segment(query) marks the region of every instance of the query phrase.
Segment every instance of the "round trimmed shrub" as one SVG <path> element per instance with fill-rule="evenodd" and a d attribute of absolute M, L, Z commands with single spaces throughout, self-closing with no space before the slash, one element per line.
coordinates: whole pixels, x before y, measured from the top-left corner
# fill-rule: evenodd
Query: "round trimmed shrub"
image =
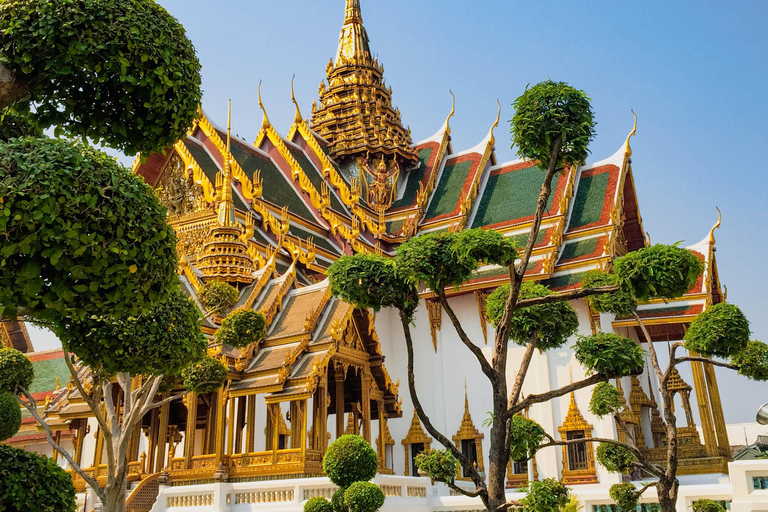
<path fill-rule="evenodd" d="M 725 512 L 725 507 L 720 503 L 716 501 L 709 499 L 702 499 L 693 502 L 693 512 Z"/>
<path fill-rule="evenodd" d="M 333 512 L 349 512 L 349 508 L 345 505 L 344 500 L 345 488 L 339 488 L 333 495 L 331 500 L 331 504 L 333 508 Z"/>
<path fill-rule="evenodd" d="M 624 447 L 613 443 L 600 443 L 596 451 L 597 461 L 610 472 L 619 473 L 627 473 L 632 470 L 634 463 L 638 462 L 637 458 L 631 451 Z"/>
<path fill-rule="evenodd" d="M 37 512 L 76 512 L 75 490 L 71 477 L 50 458 L 42 456 L 6 445 L 0 444 L 0 510 L 7 512 L 25 512 L 33 510 Z"/>
<path fill-rule="evenodd" d="M 229 314 L 224 320 L 220 328 L 215 335 L 216 342 L 236 348 L 244 348 L 254 343 L 261 341 L 266 335 L 266 319 L 262 313 L 250 310 L 241 310 Z"/>
<path fill-rule="evenodd" d="M 622 512 L 635 512 L 640 496 L 640 491 L 631 483 L 626 483 L 616 484 L 612 485 L 608 493 Z"/>
<path fill-rule="evenodd" d="M 578 330 L 578 317 L 572 306 L 566 301 L 533 306 L 515 310 L 510 318 L 510 340 L 519 345 L 524 346 L 533 341 L 536 347 L 542 350 L 547 350 L 560 347 Z M 510 285 L 502 285 L 489 295 L 486 302 L 486 310 L 489 321 L 496 327 L 499 325 L 510 293 Z M 554 293 L 546 286 L 529 282 L 524 282 L 520 291 L 520 299 L 528 299 L 550 295 Z"/>
<path fill-rule="evenodd" d="M 749 322 L 738 306 L 726 303 L 719 303 L 711 306 L 697 316 L 690 325 L 684 337 L 685 348 L 692 352 L 723 357 L 730 356 L 739 352 L 746 347 L 750 333 Z"/>
<path fill-rule="evenodd" d="M 344 493 L 344 504 L 348 507 L 351 512 L 376 512 L 382 507 L 385 501 L 385 497 L 378 485 L 365 481 L 358 481 L 350 485 Z"/>
<path fill-rule="evenodd" d="M 227 283 L 219 281 L 211 281 L 203 286 L 199 294 L 200 301 L 207 310 L 215 313 L 220 316 L 226 315 L 237 303 L 239 299 L 239 292 L 235 287 Z"/>
<path fill-rule="evenodd" d="M 738 373 L 756 381 L 764 381 L 768 380 L 768 345 L 762 342 L 756 341 L 749 341 L 743 349 L 731 357 L 731 363 L 738 367 Z"/>
<path fill-rule="evenodd" d="M 83 135 L 127 153 L 161 151 L 182 138 L 196 116 L 201 97 L 200 65 L 194 48 L 181 24 L 162 7 L 152 0 L 58 0 L 54 3 L 34 0 L 16 0 L 0 3 L 0 53 L 3 62 L 19 79 L 30 83 L 30 95 L 15 105 L 31 103 L 35 105 L 34 116 L 42 127 L 55 125 L 75 135 Z"/>
<path fill-rule="evenodd" d="M 331 503 L 327 499 L 320 497 L 312 498 L 306 502 L 303 508 L 304 512 L 334 512 L 334 509 Z"/>
<path fill-rule="evenodd" d="M 614 271 L 619 283 L 624 288 L 632 291 L 635 298 L 640 301 L 646 301 L 650 299 L 672 299 L 682 296 L 692 288 L 704 270 L 704 264 L 693 252 L 675 245 L 656 244 L 652 246 L 642 248 L 617 259 L 614 263 Z"/>
<path fill-rule="evenodd" d="M 4 441 L 11 438 L 16 435 L 21 426 L 21 412 L 20 405 L 13 394 L 6 392 L 0 392 L 0 442 Z"/>
<path fill-rule="evenodd" d="M 29 389 L 35 377 L 34 368 L 30 360 L 21 352 L 12 348 L 0 348 L 0 392 L 8 392 L 13 394 L 17 394 L 19 388 Z"/>
<path fill-rule="evenodd" d="M 531 458 L 536 454 L 545 435 L 544 429 L 536 422 L 516 413 L 510 420 L 509 436 L 510 458 L 514 461 L 527 460 Z"/>
<path fill-rule="evenodd" d="M 81 319 L 107 312 L 116 318 L 139 314 L 157 301 L 165 299 L 177 282 L 176 236 L 166 221 L 166 211 L 153 191 L 144 181 L 104 153 L 77 142 L 58 139 L 21 138 L 0 143 L 0 231 L 4 234 L 2 252 L 3 265 L 0 274 L 0 315 L 15 316 L 19 307 L 28 315 L 43 320 L 54 320 L 66 316 Z M 27 2 L 6 2 L 0 5 L 14 5 Z"/>
<path fill-rule="evenodd" d="M 375 477 L 378 467 L 378 459 L 375 450 L 362 437 L 354 435 L 343 435 L 330 445 L 323 459 L 323 470 L 332 482 L 345 489 L 355 482 L 368 481 Z"/>
<path fill-rule="evenodd" d="M 525 508 L 533 512 L 558 512 L 564 508 L 569 502 L 569 492 L 566 486 L 551 477 L 540 481 L 532 482 L 528 488 L 526 497 L 521 500 Z"/>
<path fill-rule="evenodd" d="M 206 357 L 201 360 L 189 366 L 183 370 L 181 374 L 184 381 L 184 386 L 190 391 L 200 394 L 210 393 L 219 390 L 226 382 L 228 371 L 227 367 L 218 359 L 211 357 Z"/>
<path fill-rule="evenodd" d="M 622 406 L 621 401 L 621 396 L 616 387 L 609 383 L 605 382 L 601 382 L 594 387 L 590 401 L 589 408 L 590 412 L 599 418 L 611 415 L 617 414 L 620 410 Z"/>
<path fill-rule="evenodd" d="M 458 462 L 449 450 L 438 450 L 430 449 L 417 455 L 414 462 L 417 468 L 425 473 L 430 478 L 436 481 L 448 483 L 453 483 L 456 476 L 456 470 Z"/>
<path fill-rule="evenodd" d="M 603 313 L 612 313 L 618 316 L 630 316 L 635 311 L 637 304 L 630 291 L 621 288 L 618 292 L 592 295 L 587 298 L 592 307 L 597 311 Z M 607 286 L 611 286 L 619 284 L 618 278 L 613 274 L 595 270 L 586 272 L 582 280 L 582 289 L 595 288 Z"/>
<path fill-rule="evenodd" d="M 589 370 L 609 378 L 615 378 L 640 374 L 644 366 L 645 351 L 631 339 L 612 333 L 602 333 L 586 336 L 580 336 L 577 342 L 574 346 L 575 356 L 578 361 Z"/>

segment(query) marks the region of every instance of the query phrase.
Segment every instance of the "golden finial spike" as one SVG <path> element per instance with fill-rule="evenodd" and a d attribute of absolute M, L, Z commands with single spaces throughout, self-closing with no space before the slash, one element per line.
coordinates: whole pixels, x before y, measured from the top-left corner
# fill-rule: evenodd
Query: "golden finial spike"
<path fill-rule="evenodd" d="M 231 151 L 231 98 L 228 105 L 227 142 L 226 149 L 226 153 L 223 157 L 223 169 L 221 183 L 220 202 L 218 216 L 218 223 L 222 226 L 235 226 L 235 216 L 232 192 Z"/>
<path fill-rule="evenodd" d="M 491 145 L 495 145 L 495 140 L 494 131 L 497 126 L 498 128 L 499 122 L 500 124 L 501 108 L 500 102 L 501 101 L 497 100 L 498 110 L 497 116 L 494 123 L 491 128 L 490 131 L 490 143 Z"/>
<path fill-rule="evenodd" d="M 714 232 L 721 227 L 722 215 L 721 211 L 718 206 L 716 208 L 718 212 L 718 219 L 717 223 L 713 226 L 710 232 L 709 237 L 710 243 L 714 245 L 714 244 L 716 240 L 715 239 Z"/>
<path fill-rule="evenodd" d="M 265 108 L 262 99 L 261 92 L 261 88 L 262 82 L 260 79 L 258 90 L 258 98 L 259 106 L 263 113 L 263 117 L 262 128 L 265 129 L 269 128 L 271 125 Z"/>
<path fill-rule="evenodd" d="M 625 147 L 625 152 L 628 157 L 632 155 L 632 150 L 630 144 L 630 139 L 636 135 L 637 125 L 637 116 L 633 109 L 631 111 L 634 117 L 634 123 L 633 128 L 626 140 Z"/>
<path fill-rule="evenodd" d="M 295 106 L 295 118 L 294 120 L 296 124 L 300 124 L 304 121 L 300 111 L 300 108 L 295 97 L 294 86 L 295 74 L 294 74 L 291 81 L 291 99 Z"/>
<path fill-rule="evenodd" d="M 346 0 L 345 24 L 350 23 L 358 22 L 362 23 L 362 17 L 361 13 L 360 0 Z"/>
<path fill-rule="evenodd" d="M 453 91 L 449 91 L 452 97 L 452 109 L 447 118 L 445 123 L 446 127 L 446 134 L 449 135 L 451 134 L 450 122 L 451 118 L 455 115 L 455 109 L 456 101 L 454 93 L 451 92 Z"/>

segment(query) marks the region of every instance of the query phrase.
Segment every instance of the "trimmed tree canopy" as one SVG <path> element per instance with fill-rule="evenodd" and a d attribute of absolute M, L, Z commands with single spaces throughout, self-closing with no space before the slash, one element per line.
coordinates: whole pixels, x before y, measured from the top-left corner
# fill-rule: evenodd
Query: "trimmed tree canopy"
<path fill-rule="evenodd" d="M 738 373 L 747 377 L 753 380 L 762 381 L 768 380 L 768 345 L 762 342 L 756 341 L 749 341 L 743 349 L 731 357 L 731 363 L 735 365 L 739 368 Z"/>
<path fill-rule="evenodd" d="M 456 459 L 449 450 L 437 450 L 431 449 L 420 453 L 416 456 L 414 462 L 417 468 L 433 480 L 448 483 L 453 483 L 456 476 L 456 468 L 458 463 Z"/>
<path fill-rule="evenodd" d="M 305 512 L 334 512 L 334 509 L 332 505 L 327 499 L 320 497 L 316 497 L 308 500 L 305 504 L 303 510 Z"/>
<path fill-rule="evenodd" d="M 323 459 L 323 470 L 333 483 L 345 489 L 355 482 L 371 480 L 376 474 L 378 466 L 378 461 L 376 452 L 363 438 L 355 435 L 343 435 L 330 445 Z"/>
<path fill-rule="evenodd" d="M 160 151 L 182 138 L 194 119 L 201 99 L 200 65 L 194 48 L 180 23 L 153 0 L 58 0 L 52 3 L 33 0 L 13 0 L 0 3 L 0 61 L 14 73 L 16 79 L 29 84 L 30 94 L 15 105 L 34 103 L 34 116 L 42 127 L 56 125 L 75 135 L 83 135 L 128 153 Z"/>
<path fill-rule="evenodd" d="M 593 390 L 589 406 L 589 411 L 599 418 L 611 415 L 617 414 L 620 410 L 622 406 L 621 401 L 621 396 L 616 388 L 612 384 L 605 382 L 601 382 L 596 385 Z"/>
<path fill-rule="evenodd" d="M 228 368 L 218 359 L 211 357 L 206 357 L 201 360 L 189 366 L 182 371 L 182 377 L 184 380 L 184 385 L 189 391 L 201 394 L 211 393 L 220 389 L 226 381 L 228 372 Z"/>
<path fill-rule="evenodd" d="M 609 494 L 619 508 L 621 512 L 635 512 L 640 496 L 640 491 L 631 483 L 627 482 L 627 483 L 616 484 L 612 485 L 609 491 Z"/>
<path fill-rule="evenodd" d="M 569 493 L 568 488 L 558 481 L 552 478 L 548 478 L 540 481 L 532 482 L 528 488 L 526 497 L 522 499 L 522 503 L 530 512 L 559 512 L 569 503 Z"/>
<path fill-rule="evenodd" d="M 8 512 L 25 512 L 33 510 L 37 512 L 76 512 L 75 490 L 71 476 L 56 464 L 52 459 L 9 446 L 0 444 L 0 483 L 0 510 Z"/>
<path fill-rule="evenodd" d="M 7 141 L 13 138 L 29 136 L 39 137 L 43 135 L 43 130 L 38 127 L 32 120 L 29 113 L 21 113 L 17 112 L 12 108 L 7 108 L 4 110 L 0 109 L 0 141 Z"/>
<path fill-rule="evenodd" d="M 12 348 L 0 348 L 0 392 L 8 392 L 12 394 L 18 394 L 20 388 L 29 389 L 35 377 L 32 362 L 21 352 Z"/>
<path fill-rule="evenodd" d="M 605 333 L 601 332 L 590 336 L 581 336 L 574 346 L 575 356 L 578 361 L 589 370 L 609 378 L 615 378 L 638 374 L 643 371 L 645 351 L 631 339 L 612 333 Z"/>
<path fill-rule="evenodd" d="M 750 330 L 748 320 L 737 306 L 726 303 L 720 303 L 711 306 L 697 316 L 691 324 L 684 336 L 686 350 L 703 354 L 724 357 L 730 356 L 739 352 L 745 348 L 749 340 Z"/>
<path fill-rule="evenodd" d="M 536 422 L 521 415 L 517 414 L 510 418 L 509 437 L 510 459 L 514 461 L 527 460 L 532 458 L 536 453 L 545 435 L 544 429 Z"/>
<path fill-rule="evenodd" d="M 0 391 L 0 442 L 4 441 L 11 438 L 17 433 L 21 426 L 21 412 L 20 405 L 17 401 L 14 395 L 8 392 Z"/>
<path fill-rule="evenodd" d="M 589 296 L 588 300 L 591 305 L 596 311 L 604 313 L 612 313 L 618 316 L 630 316 L 635 311 L 637 304 L 631 292 L 625 289 L 621 289 L 613 293 L 600 294 Z M 590 271 L 585 273 L 582 283 L 582 289 L 595 288 L 606 286 L 610 286 L 619 284 L 618 278 L 614 274 L 610 274 L 602 271 Z"/>
<path fill-rule="evenodd" d="M 526 90 L 514 103 L 516 111 L 511 124 L 513 145 L 517 147 L 519 157 L 529 160 L 539 161 L 544 168 L 548 168 L 555 141 L 559 136 L 562 144 L 556 169 L 567 165 L 577 165 L 586 160 L 589 144 L 594 138 L 596 125 L 589 98 L 583 91 L 574 88 L 565 83 L 546 80 Z"/>
<path fill-rule="evenodd" d="M 81 321 L 62 322 L 55 329 L 64 346 L 79 357 L 87 364 L 111 374 L 122 372 L 157 376 L 162 375 L 178 375 L 182 369 L 205 356 L 207 342 L 200 329 L 200 316 L 195 304 L 180 291 L 174 291 L 166 301 L 157 304 L 141 316 L 122 319 L 107 317 L 88 318 Z"/>
<path fill-rule="evenodd" d="M 524 346 L 533 341 L 538 349 L 547 350 L 561 346 L 578 330 L 578 317 L 575 311 L 568 302 L 563 301 L 533 306 L 515 310 L 510 318 L 510 339 L 518 345 Z M 502 285 L 489 295 L 486 302 L 487 314 L 489 320 L 494 326 L 498 326 L 504 311 L 505 304 L 509 297 L 510 291 L 510 285 Z M 526 299 L 551 295 L 551 290 L 544 285 L 528 282 L 524 282 L 521 288 L 520 299 Z"/>
<path fill-rule="evenodd" d="M 596 450 L 597 461 L 610 472 L 621 473 L 626 473 L 632 470 L 633 464 L 638 462 L 637 458 L 631 451 L 624 447 L 613 443 L 601 443 Z"/>
<path fill-rule="evenodd" d="M 376 512 L 384 505 L 385 499 L 383 492 L 378 485 L 365 481 L 358 481 L 350 485 L 344 492 L 344 504 L 348 507 L 351 512 Z"/>
<path fill-rule="evenodd" d="M 167 223 L 165 209 L 147 184 L 106 154 L 79 143 L 53 139 L 23 138 L 0 144 L 0 229 L 4 234 L 0 257 L 0 313 L 13 317 L 21 307 L 32 316 L 49 320 L 64 316 L 83 318 L 108 312 L 117 317 L 139 313 L 155 301 L 165 298 L 172 283 L 176 282 L 176 238 Z"/>
<path fill-rule="evenodd" d="M 623 288 L 630 289 L 638 301 L 646 301 L 650 299 L 673 299 L 681 296 L 691 289 L 703 272 L 704 266 L 692 251 L 672 245 L 657 244 L 652 246 L 642 248 L 617 259 L 614 264 L 614 272 Z"/>
<path fill-rule="evenodd" d="M 227 283 L 219 281 L 211 281 L 203 286 L 199 294 L 200 301 L 206 309 L 220 316 L 224 316 L 237 304 L 239 297 L 238 289 Z"/>
<path fill-rule="evenodd" d="M 266 319 L 262 313 L 250 310 L 234 311 L 225 318 L 219 330 L 215 333 L 215 338 L 218 343 L 236 348 L 244 348 L 254 343 L 261 341 L 266 335 Z"/>

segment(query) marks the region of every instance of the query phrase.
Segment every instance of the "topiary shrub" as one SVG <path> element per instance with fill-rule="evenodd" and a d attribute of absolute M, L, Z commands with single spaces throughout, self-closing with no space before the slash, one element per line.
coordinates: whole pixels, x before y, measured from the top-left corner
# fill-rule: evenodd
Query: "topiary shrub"
<path fill-rule="evenodd" d="M 433 480 L 452 484 L 455 480 L 458 461 L 449 450 L 438 450 L 430 449 L 417 455 L 414 462 L 417 468 Z"/>
<path fill-rule="evenodd" d="M 303 508 L 304 512 L 334 512 L 334 509 L 331 503 L 327 499 L 320 497 L 316 497 L 308 500 L 305 504 Z"/>
<path fill-rule="evenodd" d="M 202 287 L 199 294 L 199 300 L 206 309 L 220 316 L 226 315 L 237 303 L 239 299 L 239 293 L 237 289 L 231 285 L 227 283 L 219 281 L 211 281 Z"/>
<path fill-rule="evenodd" d="M 597 461 L 610 472 L 621 473 L 626 473 L 630 472 L 638 461 L 637 457 L 629 450 L 623 446 L 611 443 L 600 443 L 596 451 Z"/>
<path fill-rule="evenodd" d="M 516 413 L 510 420 L 509 435 L 510 457 L 513 461 L 527 460 L 531 458 L 536 454 L 545 435 L 544 429 L 536 422 Z"/>
<path fill-rule="evenodd" d="M 620 285 L 624 288 L 632 291 L 635 298 L 640 301 L 646 301 L 650 299 L 673 299 L 683 295 L 692 288 L 704 270 L 704 265 L 691 251 L 672 245 L 657 244 L 630 253 L 617 259 L 614 263 L 614 272 Z"/>
<path fill-rule="evenodd" d="M 21 412 L 20 405 L 17 401 L 15 396 L 8 392 L 0 391 L 0 442 L 4 441 L 11 438 L 16 435 L 21 426 Z"/>
<path fill-rule="evenodd" d="M 515 310 L 510 318 L 510 340 L 519 345 L 524 346 L 533 341 L 536 347 L 542 350 L 548 350 L 562 346 L 578 330 L 578 317 L 575 311 L 568 302 L 556 302 L 528 307 Z M 486 309 L 489 321 L 497 328 L 500 323 L 510 292 L 510 285 L 502 285 L 489 295 L 486 302 Z M 552 295 L 551 290 L 545 286 L 536 283 L 524 282 L 520 291 L 520 299 L 527 299 Z"/>
<path fill-rule="evenodd" d="M 0 444 L 0 510 L 7 512 L 76 512 L 75 490 L 71 476 L 58 466 L 52 459 L 6 445 Z"/>
<path fill-rule="evenodd" d="M 619 392 L 612 384 L 605 382 L 601 382 L 594 387 L 590 401 L 589 408 L 590 412 L 599 418 L 607 416 L 612 416 L 618 413 L 622 407 L 621 400 L 621 396 Z"/>
<path fill-rule="evenodd" d="M 75 135 L 83 135 L 127 153 L 161 151 L 183 137 L 195 118 L 201 98 L 200 65 L 194 48 L 180 23 L 160 5 L 150 0 L 58 0 L 54 2 L 40 2 L 36 0 L 17 0 L 0 4 L 0 53 L 3 62 L 18 79 L 30 84 L 30 92 L 24 104 L 35 103 L 34 116 L 42 127 L 55 125 Z"/>
<path fill-rule="evenodd" d="M 220 328 L 215 335 L 216 342 L 236 348 L 244 348 L 260 341 L 266 336 L 266 319 L 262 313 L 250 310 L 241 310 L 229 314 L 224 320 Z"/>
<path fill-rule="evenodd" d="M 378 485 L 364 481 L 357 481 L 349 486 L 344 493 L 344 504 L 348 507 L 351 512 L 376 512 L 382 507 L 385 501 L 385 497 Z"/>
<path fill-rule="evenodd" d="M 165 375 L 178 375 L 182 369 L 206 356 L 207 341 L 200 328 L 200 313 L 193 301 L 177 290 L 164 301 L 154 305 L 146 312 L 138 316 L 119 319 L 105 316 L 58 323 L 54 330 L 66 348 L 77 355 L 87 364 L 111 375 L 120 372 L 127 372 L 132 375 L 141 374 L 154 376 Z"/>
<path fill-rule="evenodd" d="M 348 488 L 353 482 L 368 481 L 375 477 L 378 467 L 378 459 L 375 451 L 362 437 L 354 435 L 343 435 L 330 445 L 323 459 L 323 470 L 332 482 L 342 488 Z"/>
<path fill-rule="evenodd" d="M 165 298 L 178 281 L 177 274 L 176 237 L 166 221 L 166 211 L 152 190 L 144 181 L 104 153 L 76 142 L 56 139 L 21 138 L 0 143 L 0 232 L 4 234 L 2 252 L 3 266 L 0 275 L 0 314 L 15 317 L 19 307 L 28 315 L 49 321 L 68 316 L 81 319 L 107 312 L 116 318 L 139 314 L 157 301 Z M 30 2 L 4 2 L 0 6 L 16 5 Z"/>
<path fill-rule="evenodd" d="M 622 512 L 635 512 L 640 496 L 640 491 L 631 483 L 613 484 L 608 493 Z"/>
<path fill-rule="evenodd" d="M 345 488 L 339 488 L 333 495 L 331 500 L 331 504 L 333 508 L 333 512 L 350 512 L 344 501 Z"/>
<path fill-rule="evenodd" d="M 756 341 L 749 341 L 743 349 L 731 357 L 731 363 L 738 367 L 738 373 L 756 381 L 764 381 L 768 380 L 768 345 L 762 342 Z"/>
<path fill-rule="evenodd" d="M 43 135 L 43 130 L 38 127 L 31 119 L 29 113 L 21 113 L 17 112 L 12 108 L 7 108 L 3 110 L 0 109 L 0 141 L 7 141 L 14 138 L 30 136 L 35 137 L 39 137 Z"/>
<path fill-rule="evenodd" d="M 612 333 L 600 333 L 588 336 L 580 336 L 577 342 L 573 347 L 576 359 L 589 370 L 609 378 L 616 378 L 631 375 L 637 375 L 643 371 L 645 351 L 631 339 Z"/>
<path fill-rule="evenodd" d="M 684 336 L 685 348 L 692 352 L 723 357 L 730 356 L 737 353 L 746 347 L 750 333 L 749 322 L 738 306 L 726 303 L 720 303 L 711 306 L 697 316 L 690 325 Z"/>
<path fill-rule="evenodd" d="M 527 496 L 521 500 L 524 507 L 532 512 L 558 512 L 569 503 L 569 491 L 563 484 L 553 478 L 550 478 L 534 482 L 533 481 L 527 489 Z"/>
<path fill-rule="evenodd" d="M 725 507 L 719 502 L 709 499 L 703 499 L 694 501 L 692 506 L 694 512 L 725 512 Z"/>
<path fill-rule="evenodd" d="M 228 370 L 226 366 L 218 359 L 211 357 L 206 357 L 201 360 L 191 365 L 183 370 L 181 375 L 184 380 L 184 385 L 189 391 L 201 394 L 211 393 L 221 388 L 224 384 L 227 378 Z"/>
<path fill-rule="evenodd" d="M 8 392 L 12 394 L 18 394 L 20 388 L 29 389 L 35 377 L 34 368 L 30 360 L 21 352 L 12 348 L 0 348 L 0 392 Z"/>
<path fill-rule="evenodd" d="M 636 308 L 637 304 L 631 292 L 625 289 L 620 289 L 618 292 L 592 295 L 587 298 L 590 304 L 596 311 L 604 313 L 611 313 L 618 316 L 631 316 Z M 617 285 L 619 281 L 615 275 L 600 271 L 590 271 L 585 273 L 582 282 L 582 289 L 595 288 Z"/>

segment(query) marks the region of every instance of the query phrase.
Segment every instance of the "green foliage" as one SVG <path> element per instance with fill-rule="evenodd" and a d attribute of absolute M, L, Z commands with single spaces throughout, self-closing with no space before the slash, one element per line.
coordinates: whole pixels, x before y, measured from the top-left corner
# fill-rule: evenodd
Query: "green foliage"
<path fill-rule="evenodd" d="M 178 21 L 153 0 L 58 0 L 52 3 L 33 0 L 16 0 L 0 3 L 0 59 L 20 79 L 31 84 L 29 96 L 16 104 L 17 108 L 34 104 L 34 117 L 41 127 L 58 126 L 73 134 L 85 136 L 128 153 L 161 151 L 183 137 L 195 118 L 201 98 L 200 66 L 195 50 Z"/>
<path fill-rule="evenodd" d="M 348 507 L 351 512 L 376 512 L 384 505 L 385 497 L 383 492 L 378 485 L 364 481 L 358 481 L 350 485 L 344 493 L 344 504 Z"/>
<path fill-rule="evenodd" d="M 749 341 L 743 349 L 731 357 L 731 363 L 738 367 L 738 373 L 747 377 L 753 380 L 762 381 L 768 380 L 768 345 L 762 342 L 756 341 Z"/>
<path fill-rule="evenodd" d="M 709 499 L 702 499 L 693 502 L 693 512 L 725 512 L 725 507 L 719 502 Z"/>
<path fill-rule="evenodd" d="M 320 497 L 316 497 L 308 500 L 305 504 L 303 508 L 304 512 L 334 512 L 333 505 L 327 499 Z"/>
<path fill-rule="evenodd" d="M 4 391 L 0 391 L 0 442 L 4 441 L 13 437 L 18 431 L 21 425 L 21 412 L 20 405 L 13 394 Z"/>
<path fill-rule="evenodd" d="M 349 508 L 345 505 L 344 500 L 345 488 L 339 488 L 333 495 L 331 500 L 331 504 L 333 508 L 333 512 L 349 512 Z"/>
<path fill-rule="evenodd" d="M 597 459 L 600 464 L 605 467 L 608 471 L 616 473 L 627 473 L 631 471 L 634 464 L 638 462 L 637 457 L 629 450 L 621 445 L 610 443 L 600 443 L 596 451 Z"/>
<path fill-rule="evenodd" d="M 534 512 L 558 512 L 569 504 L 569 492 L 566 486 L 551 477 L 540 481 L 532 482 L 528 488 L 526 497 L 521 500 L 527 511 Z"/>
<path fill-rule="evenodd" d="M 86 364 L 110 374 L 121 372 L 150 375 L 178 375 L 181 370 L 204 357 L 208 343 L 200 330 L 200 313 L 193 302 L 177 289 L 165 301 L 156 304 L 140 316 L 117 319 L 105 316 L 87 318 L 80 321 L 60 321 L 54 329 L 65 347 L 83 360 Z"/>
<path fill-rule="evenodd" d="M 616 378 L 631 375 L 637 375 L 643 371 L 645 351 L 636 343 L 632 340 L 613 333 L 600 333 L 589 336 L 580 336 L 574 347 L 575 355 L 578 361 L 589 370 L 609 378 Z"/>
<path fill-rule="evenodd" d="M 331 290 L 333 294 L 352 304 L 365 309 L 371 308 L 376 311 L 388 307 L 394 307 L 402 311 L 411 318 L 418 304 L 418 296 L 414 285 L 402 276 L 398 271 L 394 261 L 377 255 L 367 254 L 357 254 L 353 256 L 346 256 L 339 259 L 330 266 L 327 272 L 330 282 Z"/>
<path fill-rule="evenodd" d="M 20 137 L 31 136 L 38 137 L 43 135 L 43 131 L 30 119 L 29 113 L 20 113 L 12 108 L 7 108 L 4 110 L 0 110 L 0 141 L 7 141 L 13 138 Z"/>
<path fill-rule="evenodd" d="M 221 388 L 224 384 L 227 378 L 228 370 L 226 366 L 218 359 L 211 357 L 206 357 L 201 360 L 189 366 L 183 370 L 181 374 L 184 381 L 184 385 L 189 391 L 201 394 L 211 393 Z"/>
<path fill-rule="evenodd" d="M 0 444 L 0 510 L 7 512 L 76 512 L 75 489 L 70 476 L 51 459 L 34 453 Z"/>
<path fill-rule="evenodd" d="M 498 265 L 508 267 L 513 264 L 518 254 L 513 240 L 494 230 L 477 229 L 467 229 L 455 234 L 452 249 L 461 263 L 466 266 L 470 266 L 476 269 L 481 263 Z"/>
<path fill-rule="evenodd" d="M 527 460 L 533 457 L 538 450 L 541 443 L 545 435 L 544 429 L 536 422 L 520 415 L 513 415 L 510 421 L 509 435 L 510 457 L 513 461 Z"/>
<path fill-rule="evenodd" d="M 599 418 L 616 414 L 621 410 L 621 397 L 619 392 L 612 384 L 605 382 L 601 382 L 596 385 L 593 390 L 589 406 L 589 411 Z"/>
<path fill-rule="evenodd" d="M 562 346 L 578 329 L 578 316 L 570 304 L 563 301 L 517 309 L 510 317 L 510 339 L 518 345 L 524 346 L 533 341 L 536 347 L 542 350 L 548 350 Z M 497 328 L 503 314 L 505 305 L 510 293 L 510 285 L 502 285 L 489 295 L 486 302 L 486 311 L 490 322 Z M 524 282 L 521 288 L 520 300 L 551 295 L 551 290 L 544 285 L 528 282 Z"/>
<path fill-rule="evenodd" d="M 684 295 L 696 282 L 704 270 L 704 265 L 691 251 L 672 245 L 657 244 L 637 250 L 617 259 L 614 263 L 614 272 L 623 288 L 630 290 L 638 301 L 646 301 L 650 299 L 673 299 Z"/>
<path fill-rule="evenodd" d="M 203 286 L 199 294 L 200 301 L 207 310 L 215 313 L 220 316 L 226 315 L 237 303 L 239 299 L 239 293 L 237 289 L 231 285 L 227 283 L 219 281 L 211 281 Z"/>
<path fill-rule="evenodd" d="M 417 455 L 415 459 L 415 464 L 419 470 L 424 472 L 427 476 L 436 481 L 448 483 L 453 483 L 456 476 L 456 469 L 458 462 L 449 450 L 437 450 L 431 449 Z"/>
<path fill-rule="evenodd" d="M 28 390 L 32 383 L 35 377 L 34 368 L 30 360 L 21 352 L 12 348 L 0 348 L 0 392 L 9 392 L 13 394 L 18 394 L 18 388 L 24 388 Z"/>
<path fill-rule="evenodd" d="M 589 153 L 588 147 L 595 135 L 595 122 L 589 98 L 583 91 L 574 88 L 565 83 L 546 80 L 526 90 L 514 103 L 516 111 L 511 123 L 512 143 L 518 148 L 518 154 L 521 158 L 541 162 L 542 167 L 548 168 L 556 139 L 561 138 L 562 146 L 557 157 L 557 169 L 567 165 L 577 165 L 584 161 Z"/>
<path fill-rule="evenodd" d="M 622 512 L 635 512 L 640 496 L 640 491 L 631 483 L 613 484 L 608 493 Z"/>
<path fill-rule="evenodd" d="M 250 310 L 241 310 L 229 314 L 224 320 L 220 328 L 215 335 L 216 342 L 236 348 L 244 348 L 254 343 L 261 341 L 266 335 L 266 319 L 262 313 Z"/>
<path fill-rule="evenodd" d="M 720 303 L 711 306 L 697 316 L 690 325 L 684 337 L 686 350 L 703 354 L 725 357 L 738 353 L 746 347 L 749 340 L 750 330 L 748 320 L 737 306 L 726 303 Z"/>
<path fill-rule="evenodd" d="M 588 301 L 596 311 L 607 313 L 612 313 L 618 316 L 630 316 L 635 311 L 637 304 L 631 292 L 625 289 L 621 289 L 616 292 L 589 296 Z M 619 284 L 617 276 L 601 271 L 590 271 L 584 274 L 582 281 L 582 289 L 610 286 Z"/>
<path fill-rule="evenodd" d="M 330 445 L 323 459 L 323 470 L 332 482 L 343 488 L 349 487 L 352 483 L 371 480 L 376 474 L 378 466 L 378 459 L 375 451 L 362 437 L 354 435 L 343 435 Z"/>
<path fill-rule="evenodd" d="M 108 311 L 116 317 L 139 314 L 151 304 L 166 297 L 169 289 L 176 283 L 176 237 L 166 222 L 166 212 L 149 186 L 106 154 L 78 143 L 52 139 L 21 138 L 0 144 L 0 231 L 4 235 L 0 255 L 0 314 L 15 316 L 18 308 L 25 308 L 28 315 L 49 320 L 64 316 L 73 316 L 80 319 Z M 16 1 L 0 5 L 16 5 Z"/>

